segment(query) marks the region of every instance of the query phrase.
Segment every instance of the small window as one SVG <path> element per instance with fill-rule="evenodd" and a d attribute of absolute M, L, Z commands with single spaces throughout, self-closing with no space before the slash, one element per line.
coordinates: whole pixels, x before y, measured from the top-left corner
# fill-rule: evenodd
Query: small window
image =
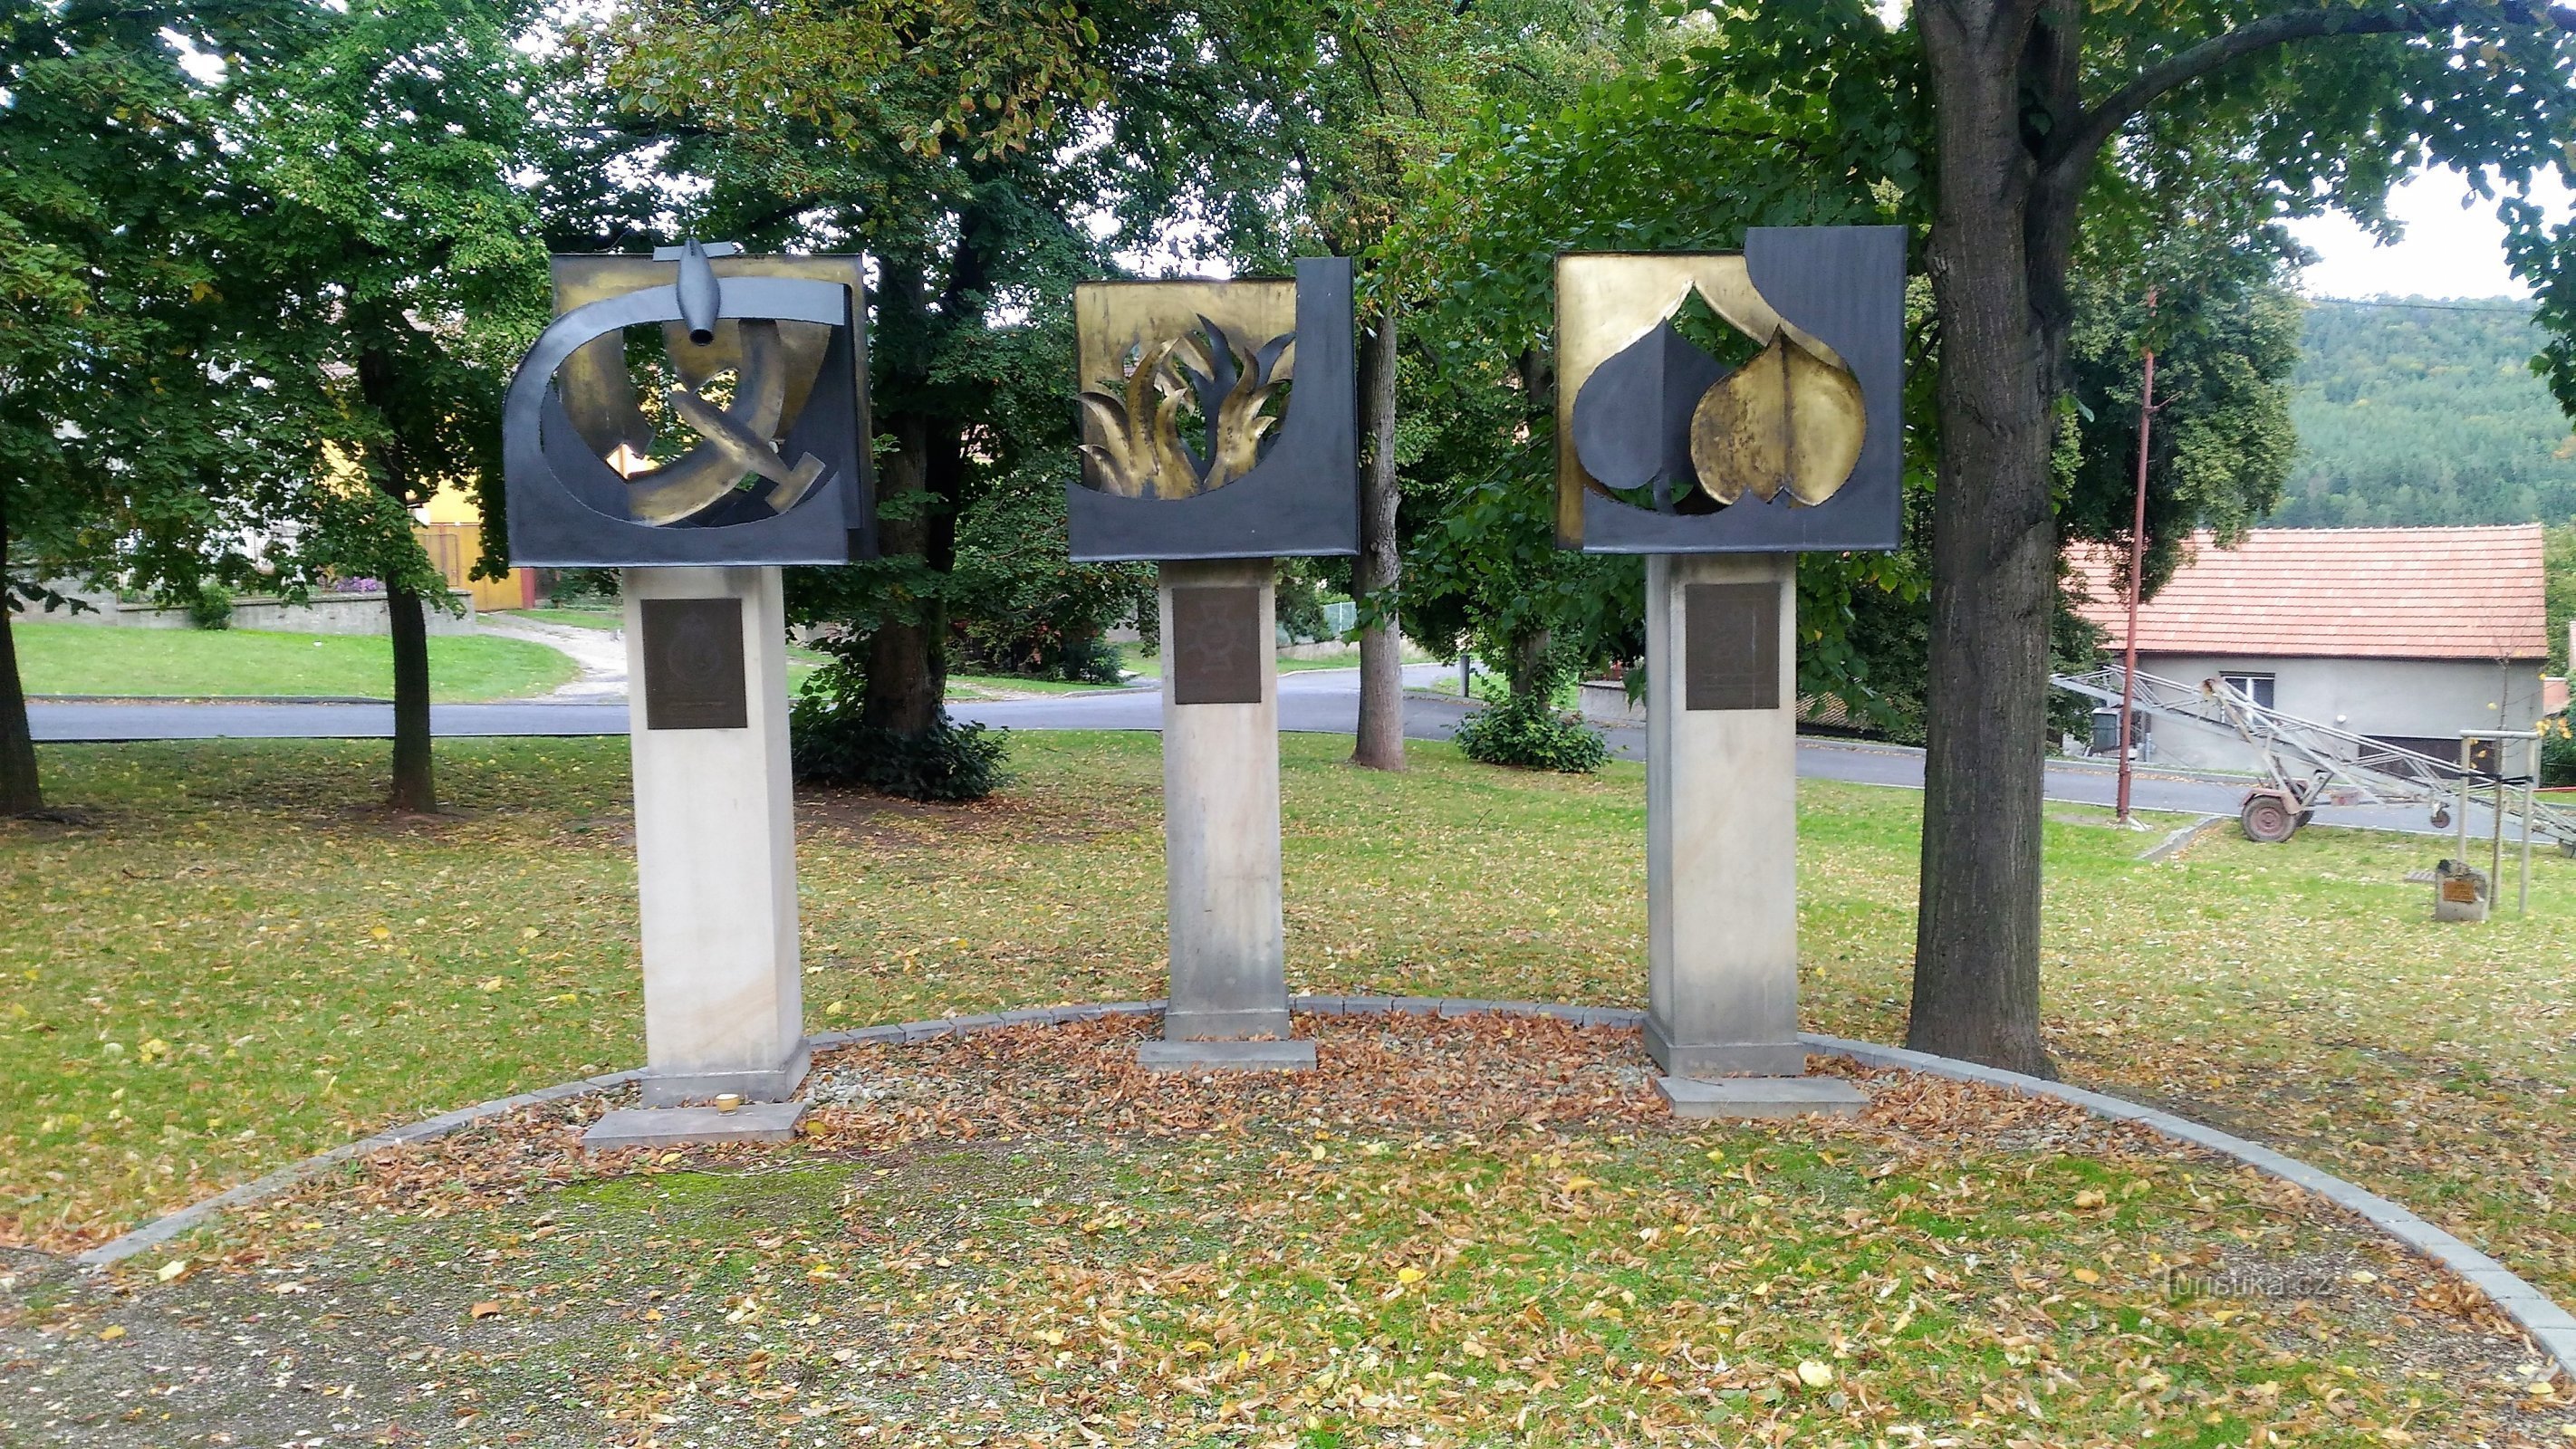
<path fill-rule="evenodd" d="M 2264 709 L 2275 709 L 2275 676 L 2269 674 L 2227 673 L 2220 676 L 2222 683 L 2242 698 Z"/>

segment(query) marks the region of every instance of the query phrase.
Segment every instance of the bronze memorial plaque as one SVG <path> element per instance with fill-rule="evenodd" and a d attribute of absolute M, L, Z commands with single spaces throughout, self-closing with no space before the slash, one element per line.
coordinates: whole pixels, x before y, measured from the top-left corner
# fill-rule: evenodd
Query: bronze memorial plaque
<path fill-rule="evenodd" d="M 1251 586 L 1187 586 L 1172 589 L 1174 655 L 1172 664 L 1175 704 L 1256 704 L 1262 702 L 1261 650 L 1268 641 L 1260 638 L 1260 590 Z"/>
<path fill-rule="evenodd" d="M 641 603 L 647 728 L 657 730 L 747 728 L 747 692 L 741 599 L 733 598 L 642 599 Z"/>
<path fill-rule="evenodd" d="M 1685 587 L 1684 649 L 1685 705 L 1686 710 L 1768 710 L 1780 707 L 1779 671 L 1780 589 L 1769 583 L 1690 584 Z"/>

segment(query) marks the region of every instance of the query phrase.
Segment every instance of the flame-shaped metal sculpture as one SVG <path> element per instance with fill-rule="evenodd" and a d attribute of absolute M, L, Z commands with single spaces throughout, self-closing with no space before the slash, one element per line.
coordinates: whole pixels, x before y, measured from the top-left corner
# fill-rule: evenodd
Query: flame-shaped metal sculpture
<path fill-rule="evenodd" d="M 1082 476 L 1067 488 L 1072 552 L 1077 560 L 1220 558 L 1353 553 L 1357 544 L 1357 443 L 1349 262 L 1343 259 L 1300 260 L 1296 279 L 1086 283 L 1075 292 Z"/>
<path fill-rule="evenodd" d="M 1753 229 L 1741 254 L 1569 254 L 1558 258 L 1558 532 L 1561 545 L 1594 551 L 1660 553 L 1878 549 L 1895 547 L 1902 522 L 1898 482 L 1904 238 L 1901 228 Z M 1733 369 L 1685 337 L 1672 319 L 1693 297 L 1761 350 Z"/>
<path fill-rule="evenodd" d="M 1176 498 L 1206 492 L 1250 473 L 1259 460 L 1265 436 L 1278 419 L 1270 404 L 1289 378 L 1288 353 L 1295 341 L 1293 332 L 1256 344 L 1202 315 L 1197 331 L 1139 348 L 1124 379 L 1101 379 L 1101 387 L 1080 392 L 1089 434 L 1101 439 L 1080 447 L 1094 487 L 1121 497 Z M 1181 415 L 1194 400 L 1204 425 L 1204 451 L 1192 449 L 1181 437 Z"/>
<path fill-rule="evenodd" d="M 856 257 L 749 257 L 731 245 L 690 243 L 644 256 L 555 257 L 557 319 L 523 358 L 504 409 L 508 521 L 513 563 L 544 566 L 827 563 L 874 555 L 866 451 L 864 280 Z M 663 400 L 686 445 L 658 459 L 654 424 L 639 404 L 627 354 L 626 329 L 658 324 L 671 377 Z M 729 398 L 712 386 L 730 374 Z"/>

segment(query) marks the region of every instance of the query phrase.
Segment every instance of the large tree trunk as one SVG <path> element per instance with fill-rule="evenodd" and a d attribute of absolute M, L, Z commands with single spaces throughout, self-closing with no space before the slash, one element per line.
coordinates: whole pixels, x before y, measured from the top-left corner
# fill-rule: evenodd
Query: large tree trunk
<path fill-rule="evenodd" d="M 27 815 L 43 809 L 41 786 L 23 687 L 14 648 L 13 625 L 5 586 L 0 586 L 0 815 Z M 0 585 L 6 584 L 10 538 L 4 505 L 0 507 Z"/>
<path fill-rule="evenodd" d="M 2047 720 L 2047 663 L 2057 555 L 2049 476 L 2057 357 L 2040 313 L 2059 299 L 2034 295 L 2032 243 L 2028 227 L 2035 169 L 2021 130 L 2028 25 L 1989 19 L 1990 6 L 1919 9 L 1934 92 L 1941 175 L 1929 264 L 1941 324 L 1939 469 L 1935 506 L 1921 889 L 1909 1047 L 2026 1072 L 2053 1074 L 2039 1031 L 2042 784 Z"/>
<path fill-rule="evenodd" d="M 394 744 L 388 805 L 395 811 L 426 813 L 436 810 L 430 713 L 430 677 L 423 595 L 402 583 L 389 571 L 385 581 L 394 686 Z M 435 491 L 435 482 L 424 485 L 410 465 L 406 441 L 397 434 L 381 437 L 372 444 L 378 488 L 404 511 Z M 362 396 L 387 424 L 407 411 L 402 405 L 403 380 L 393 355 L 375 348 L 361 352 L 356 370 Z"/>
<path fill-rule="evenodd" d="M 1398 363 L 1398 304 L 1390 291 L 1382 300 L 1373 336 L 1364 401 L 1371 442 L 1368 465 L 1363 474 L 1360 513 L 1360 552 L 1354 567 L 1355 592 L 1382 610 L 1382 622 L 1361 631 L 1359 704 L 1353 764 L 1396 771 L 1405 768 L 1401 634 L 1395 604 L 1400 572 L 1397 531 L 1399 492 L 1394 454 Z"/>
<path fill-rule="evenodd" d="M 924 601 L 915 601 L 911 614 L 882 623 L 870 638 L 862 717 L 868 724 L 914 738 L 932 730 L 940 715 L 944 682 L 938 665 L 933 613 Z M 879 479 L 879 542 L 882 557 L 926 557 L 929 530 L 922 504 L 928 490 L 928 420 L 914 413 L 888 420 L 897 445 Z"/>
<path fill-rule="evenodd" d="M 396 811 L 427 813 L 437 809 L 434 784 L 430 708 L 430 679 L 424 599 L 416 590 L 389 584 L 386 591 L 394 677 L 394 742 L 389 805 Z"/>
<path fill-rule="evenodd" d="M 1544 693 L 1553 682 L 1546 668 L 1547 657 L 1553 646 L 1552 630 L 1541 628 L 1517 637 L 1510 642 L 1508 686 L 1511 699 L 1518 701 Z"/>

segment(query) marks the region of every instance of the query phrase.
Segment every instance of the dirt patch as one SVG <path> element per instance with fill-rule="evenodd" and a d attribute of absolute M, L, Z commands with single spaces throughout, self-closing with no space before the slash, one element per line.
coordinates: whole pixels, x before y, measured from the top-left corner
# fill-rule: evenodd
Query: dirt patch
<path fill-rule="evenodd" d="M 1137 829 L 1151 818 L 1133 808 L 1101 804 L 1075 811 L 1052 799 L 1030 798 L 1006 792 L 973 802 L 920 802 L 848 788 L 805 785 L 796 790 L 795 808 L 798 827 L 840 831 L 869 846 L 931 849 L 952 848 L 959 838 L 1001 839 L 1035 844 L 1076 844 Z"/>

